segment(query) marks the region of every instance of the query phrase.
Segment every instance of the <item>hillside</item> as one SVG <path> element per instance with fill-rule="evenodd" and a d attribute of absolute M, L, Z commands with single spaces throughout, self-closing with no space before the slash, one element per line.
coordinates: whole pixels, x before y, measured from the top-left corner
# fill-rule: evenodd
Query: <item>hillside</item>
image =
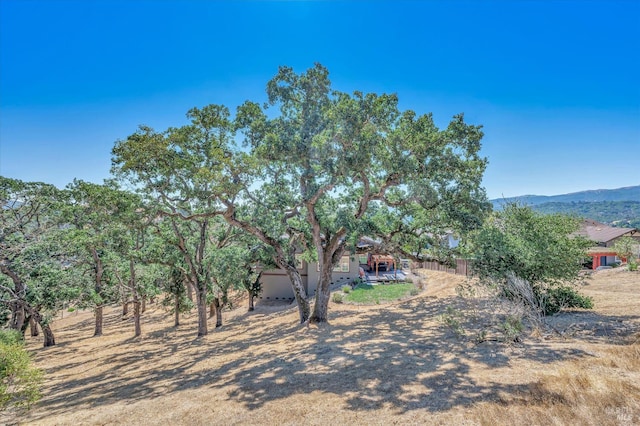
<path fill-rule="evenodd" d="M 552 202 L 535 205 L 531 207 L 534 210 L 546 214 L 560 213 L 579 217 L 592 219 L 597 221 L 615 226 L 640 228 L 640 201 L 602 201 L 600 202 Z"/>
<path fill-rule="evenodd" d="M 519 202 L 524 204 L 533 206 L 545 203 L 561 203 L 584 202 L 626 201 L 635 201 L 640 202 L 640 185 L 613 189 L 603 189 L 582 191 L 573 193 L 550 196 L 536 195 L 528 195 L 506 198 L 502 198 L 491 200 L 495 208 L 500 208 L 500 205 L 511 202 Z"/>
<path fill-rule="evenodd" d="M 551 196 L 529 195 L 500 199 L 491 200 L 495 209 L 500 210 L 504 204 L 511 202 L 517 202 L 528 205 L 534 210 L 545 214 L 560 213 L 578 217 L 591 219 L 614 226 L 640 228 L 640 185 L 616 189 L 606 190 L 594 190 Z"/>
<path fill-rule="evenodd" d="M 640 300 L 639 274 L 619 269 L 594 273 L 583 291 L 595 299 L 595 311 L 563 313 L 548 319 L 560 334 L 532 333 L 519 343 L 508 344 L 488 339 L 478 343 L 475 328 L 491 320 L 495 306 L 482 303 L 483 299 L 459 299 L 454 289 L 464 278 L 444 273 L 427 271 L 426 291 L 408 300 L 374 306 L 330 305 L 330 325 L 305 327 L 297 324 L 295 306 L 258 306 L 253 314 L 240 309 L 225 313 L 225 326 L 200 339 L 196 338 L 195 315 L 187 316 L 178 328 L 172 326 L 172 317 L 155 304 L 143 316 L 143 337 L 134 340 L 131 320 L 122 320 L 116 307 L 106 313 L 105 335 L 93 338 L 91 312 L 69 313 L 52 324 L 59 345 L 43 350 L 41 336 L 27 339 L 37 365 L 45 371 L 44 398 L 29 414 L 18 420 L 0 416 L 0 423 L 49 424 L 190 424 L 264 425 L 477 424 L 545 425 L 556 424 L 610 425 L 640 424 L 640 321 L 636 312 Z M 453 326 L 467 330 L 461 336 Z"/>

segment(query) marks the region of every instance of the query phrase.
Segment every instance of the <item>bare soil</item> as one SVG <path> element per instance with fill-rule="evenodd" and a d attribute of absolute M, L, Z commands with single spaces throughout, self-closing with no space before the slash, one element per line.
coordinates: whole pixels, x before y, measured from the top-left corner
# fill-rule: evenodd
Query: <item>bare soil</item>
<path fill-rule="evenodd" d="M 52 325 L 58 345 L 42 349 L 42 337 L 27 338 L 36 365 L 45 371 L 44 398 L 27 414 L 5 413 L 0 422 L 51 425 L 110 424 L 279 425 L 498 424 L 550 424 L 621 425 L 640 424 L 640 273 L 618 269 L 593 273 L 582 291 L 595 299 L 595 310 L 564 312 L 550 319 L 548 328 L 528 331 L 520 343 L 506 342 L 494 339 L 478 343 L 473 334 L 493 317 L 490 303 L 472 305 L 456 296 L 455 288 L 465 278 L 440 272 L 426 271 L 426 288 L 419 295 L 403 301 L 372 306 L 330 305 L 330 324 L 310 327 L 297 324 L 297 307 L 258 305 L 255 312 L 247 313 L 243 305 L 224 314 L 224 325 L 203 338 L 196 338 L 196 315 L 184 316 L 180 327 L 172 327 L 172 315 L 152 304 L 143 316 L 143 337 L 134 339 L 132 319 L 121 319 L 119 308 L 106 311 L 103 337 L 92 337 L 93 319 L 91 312 L 67 313 Z M 461 335 L 443 322 L 443 315 L 453 310 L 461 313 L 461 327 L 468 331 Z"/>

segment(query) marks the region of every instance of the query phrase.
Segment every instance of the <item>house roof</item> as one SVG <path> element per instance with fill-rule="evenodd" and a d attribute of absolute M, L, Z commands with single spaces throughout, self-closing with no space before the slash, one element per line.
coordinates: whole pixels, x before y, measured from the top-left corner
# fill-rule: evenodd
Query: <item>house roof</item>
<path fill-rule="evenodd" d="M 610 226 L 593 220 L 587 219 L 582 222 L 581 229 L 576 233 L 583 236 L 592 241 L 599 243 L 606 243 L 619 237 L 626 235 L 632 235 L 637 232 L 637 228 L 619 228 Z"/>
<path fill-rule="evenodd" d="M 588 249 L 587 250 L 587 254 L 590 255 L 594 255 L 598 254 L 599 255 L 617 255 L 617 251 L 615 249 L 606 247 L 593 247 Z"/>

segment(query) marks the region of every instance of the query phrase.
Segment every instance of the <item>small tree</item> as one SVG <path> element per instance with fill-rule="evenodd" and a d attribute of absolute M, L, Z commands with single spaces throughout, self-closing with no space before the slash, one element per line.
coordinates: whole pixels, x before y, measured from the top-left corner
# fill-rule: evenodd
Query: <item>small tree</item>
<path fill-rule="evenodd" d="M 619 256 L 625 258 L 628 264 L 629 270 L 637 270 L 637 260 L 640 256 L 640 244 L 636 240 L 631 237 L 625 236 L 616 241 L 613 247 L 616 251 Z"/>
<path fill-rule="evenodd" d="M 500 295 L 512 300 L 520 300 L 530 308 L 539 311 L 544 315 L 554 313 L 564 307 L 591 307 L 590 299 L 580 296 L 572 286 L 579 281 L 582 260 L 590 243 L 582 237 L 574 235 L 579 225 L 578 220 L 562 215 L 543 215 L 536 213 L 527 207 L 515 204 L 509 204 L 500 212 L 496 212 L 489 218 L 481 229 L 473 234 L 471 245 L 473 270 L 483 283 L 496 287 Z M 512 285 L 514 278 L 525 281 L 535 297 L 534 301 L 515 291 L 516 287 Z"/>
<path fill-rule="evenodd" d="M 42 372 L 31 365 L 31 360 L 28 353 L 24 347 L 24 343 L 20 332 L 13 330 L 0 330 L 0 412 L 12 407 L 19 409 L 27 409 L 41 397 L 40 388 L 42 381 Z"/>
<path fill-rule="evenodd" d="M 112 258 L 111 254 L 123 244 L 121 239 L 125 236 L 120 220 L 122 215 L 131 208 L 131 195 L 120 190 L 114 182 L 108 181 L 101 185 L 74 179 L 67 187 L 68 201 L 63 216 L 68 228 L 67 236 L 69 247 L 75 251 L 69 254 L 76 267 L 82 268 L 91 278 L 91 283 L 84 284 L 82 305 L 93 308 L 95 317 L 94 336 L 101 336 L 103 327 L 103 307 L 118 298 L 111 264 L 107 261 Z"/>
<path fill-rule="evenodd" d="M 10 313 L 9 328 L 23 332 L 30 322 L 34 321 L 42 328 L 44 336 L 44 346 L 51 346 L 56 343 L 48 322 L 56 310 L 61 308 L 72 292 L 68 284 L 69 272 L 65 266 L 64 250 L 60 243 L 59 212 L 64 199 L 60 190 L 51 185 L 35 182 L 25 182 L 0 176 L 0 302 Z"/>

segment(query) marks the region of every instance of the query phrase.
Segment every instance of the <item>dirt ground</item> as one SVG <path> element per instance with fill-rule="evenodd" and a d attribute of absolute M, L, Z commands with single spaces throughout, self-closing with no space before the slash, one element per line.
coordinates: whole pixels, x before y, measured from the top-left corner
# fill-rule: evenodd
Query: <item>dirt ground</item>
<path fill-rule="evenodd" d="M 564 312 L 550 319 L 548 328 L 527 333 L 518 344 L 493 339 L 480 342 L 473 335 L 494 313 L 489 305 L 459 299 L 454 288 L 464 279 L 447 273 L 426 271 L 426 290 L 408 300 L 372 306 L 330 305 L 330 325 L 299 326 L 295 306 L 259 306 L 250 314 L 241 306 L 224 314 L 224 325 L 203 338 L 196 338 L 196 315 L 185 316 L 180 327 L 173 327 L 172 316 L 158 306 L 151 305 L 143 317 L 143 336 L 134 340 L 132 319 L 121 319 L 119 308 L 107 311 L 103 337 L 91 337 L 94 322 L 90 312 L 68 313 L 52 325 L 58 345 L 42 349 L 42 337 L 27 338 L 36 364 L 45 371 L 44 397 L 28 414 L 5 413 L 0 422 L 54 425 L 112 424 L 271 425 L 506 424 L 557 424 L 622 425 L 640 424 L 640 273 L 618 269 L 593 273 L 582 291 L 595 299 L 595 310 Z M 458 333 L 442 319 L 457 311 L 463 333 Z"/>

